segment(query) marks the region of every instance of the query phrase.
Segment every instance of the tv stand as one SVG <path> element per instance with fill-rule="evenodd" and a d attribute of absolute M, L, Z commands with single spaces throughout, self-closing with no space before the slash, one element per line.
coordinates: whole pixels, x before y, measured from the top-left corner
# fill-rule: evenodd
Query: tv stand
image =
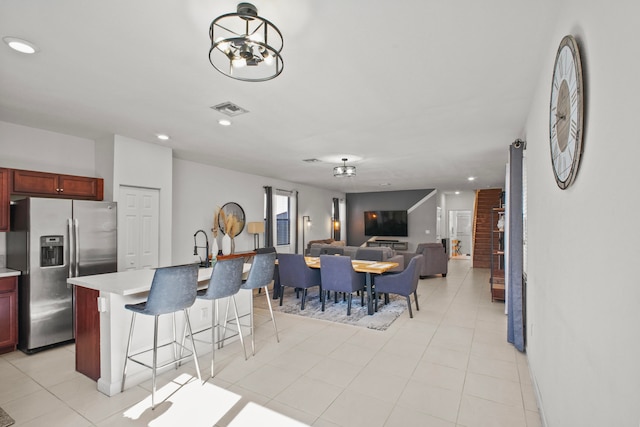
<path fill-rule="evenodd" d="M 389 247 L 394 250 L 404 250 L 404 251 L 408 250 L 408 242 L 405 242 L 394 239 L 380 239 L 372 241 L 367 241 L 366 244 L 367 247 L 385 247 L 383 246 Z"/>

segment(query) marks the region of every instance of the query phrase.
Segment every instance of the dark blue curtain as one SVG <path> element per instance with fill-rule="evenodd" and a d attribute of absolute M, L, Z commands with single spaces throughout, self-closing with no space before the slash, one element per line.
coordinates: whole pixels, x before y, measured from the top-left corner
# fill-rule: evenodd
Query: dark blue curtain
<path fill-rule="evenodd" d="M 294 211 L 295 225 L 295 238 L 294 236 L 295 253 L 298 254 L 299 252 L 299 229 L 298 222 L 299 208 L 299 204 L 298 191 L 293 190 L 291 198 L 292 197 L 294 199 L 295 203 L 295 208 L 294 206 L 295 212 Z M 303 254 L 304 252 L 304 247 L 303 249 Z"/>
<path fill-rule="evenodd" d="M 332 227 L 333 229 L 333 239 L 337 241 L 341 240 L 341 233 L 340 229 L 341 229 L 339 209 L 339 199 L 337 198 L 333 198 L 333 209 L 334 215 Z M 338 228 L 336 228 L 336 224 L 339 224 Z"/>
<path fill-rule="evenodd" d="M 265 217 L 265 247 L 273 247 L 273 189 L 269 186 L 265 186 Z"/>
<path fill-rule="evenodd" d="M 508 226 L 509 239 L 508 248 L 508 297 L 507 301 L 508 307 L 508 341 L 514 345 L 521 352 L 525 351 L 526 338 L 525 333 L 526 329 L 525 324 L 526 317 L 525 292 L 523 280 L 523 154 L 525 147 L 525 143 L 519 139 L 510 145 L 509 156 L 509 187 L 507 197 L 507 214 L 509 219 Z"/>

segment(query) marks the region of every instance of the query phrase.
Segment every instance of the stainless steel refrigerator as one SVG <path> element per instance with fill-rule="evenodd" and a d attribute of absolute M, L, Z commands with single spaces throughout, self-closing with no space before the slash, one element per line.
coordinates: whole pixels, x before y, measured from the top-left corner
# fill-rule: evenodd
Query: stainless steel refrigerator
<path fill-rule="evenodd" d="M 11 205 L 11 229 L 6 238 L 7 252 L 7 267 L 20 271 L 18 292 L 19 326 L 19 339 L 18 348 L 27 353 L 31 353 L 74 340 L 74 321 L 73 288 L 66 283 L 66 278 L 112 272 L 117 271 L 117 210 L 115 202 L 104 202 L 43 198 L 25 198 Z"/>

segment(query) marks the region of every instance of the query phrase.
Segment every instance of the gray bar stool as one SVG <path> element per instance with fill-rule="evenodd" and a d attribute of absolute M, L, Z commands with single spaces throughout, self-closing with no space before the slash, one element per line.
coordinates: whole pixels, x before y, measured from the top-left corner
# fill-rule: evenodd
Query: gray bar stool
<path fill-rule="evenodd" d="M 179 363 L 188 358 L 193 357 L 198 377 L 201 382 L 201 377 L 194 340 L 191 339 L 192 350 L 186 349 L 183 344 L 176 341 L 175 320 L 175 312 L 183 310 L 185 317 L 185 326 L 192 335 L 191 326 L 187 309 L 195 303 L 198 281 L 198 268 L 197 264 L 166 267 L 156 269 L 154 275 L 147 301 L 136 304 L 126 304 L 125 308 L 133 312 L 130 329 L 123 372 L 121 391 L 124 391 L 127 367 L 127 362 L 130 360 L 152 370 L 152 409 L 155 409 L 156 375 L 157 370 L 173 364 L 177 367 Z M 138 314 L 154 316 L 154 325 L 153 348 L 132 354 L 130 352 L 136 316 Z M 173 341 L 162 345 L 158 346 L 158 319 L 160 315 L 173 313 Z M 174 345 L 174 356 L 172 361 L 158 367 L 157 360 L 158 348 Z M 151 366 L 135 357 L 150 351 L 154 352 Z M 182 356 L 184 350 L 188 351 L 188 355 Z M 180 357 L 178 357 L 178 346 L 180 350 Z"/>
<path fill-rule="evenodd" d="M 211 378 L 213 378 L 215 373 L 214 369 L 215 353 L 216 343 L 219 349 L 225 340 L 236 335 L 234 334 L 228 337 L 226 335 L 228 313 L 225 314 L 224 322 L 222 325 L 218 320 L 218 300 L 224 298 L 230 298 L 233 303 L 237 330 L 246 360 L 247 358 L 242 332 L 239 321 L 236 301 L 235 296 L 239 291 L 242 284 L 242 279 L 244 260 L 242 257 L 223 260 L 218 260 L 214 265 L 208 288 L 197 292 L 197 299 L 210 300 L 212 304 L 212 327 L 195 332 L 197 334 L 205 331 L 211 329 L 211 343 L 212 347 L 211 370 Z"/>
<path fill-rule="evenodd" d="M 254 289 L 264 289 L 274 328 L 277 342 L 279 342 L 278 331 L 269 296 L 268 285 L 274 281 L 274 276 L 276 253 L 271 251 L 270 253 L 259 253 L 254 256 L 251 268 L 248 275 L 247 280 L 243 282 L 241 289 L 250 290 L 252 293 Z M 253 302 L 250 305 L 250 326 L 251 336 L 252 354 L 255 355 L 255 338 L 253 312 Z"/>

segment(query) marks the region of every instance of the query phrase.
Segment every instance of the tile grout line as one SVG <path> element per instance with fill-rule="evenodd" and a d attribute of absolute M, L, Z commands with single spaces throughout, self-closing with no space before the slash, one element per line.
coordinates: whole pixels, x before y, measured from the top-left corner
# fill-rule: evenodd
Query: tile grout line
<path fill-rule="evenodd" d="M 21 369 L 9 360 L 5 359 L 5 360 L 20 372 L 32 380 L 36 384 L 42 389 L 27 394 L 19 398 L 13 400 L 8 402 L 12 402 L 34 394 L 40 391 L 45 391 L 70 410 L 75 413 L 83 419 L 87 421 L 90 425 L 94 425 L 93 423 L 73 408 L 66 402 L 46 387 L 41 383 L 34 378 L 28 373 Z M 28 422 L 39 419 L 47 414 L 43 414 L 42 416 L 36 417 L 24 421 Z M 58 385 L 71 380 L 67 380 L 50 386 L 51 387 Z"/>

